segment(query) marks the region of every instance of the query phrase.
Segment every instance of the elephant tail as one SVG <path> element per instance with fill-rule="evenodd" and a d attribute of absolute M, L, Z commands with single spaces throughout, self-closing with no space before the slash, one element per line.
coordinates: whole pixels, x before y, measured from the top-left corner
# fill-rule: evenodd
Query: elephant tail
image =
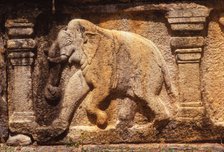
<path fill-rule="evenodd" d="M 171 81 L 171 80 L 168 70 L 166 66 L 166 65 L 164 60 L 162 67 L 161 65 L 163 75 L 164 77 L 165 87 L 169 96 L 173 99 L 176 99 L 178 96 L 178 92 L 175 86 Z"/>
<path fill-rule="evenodd" d="M 167 65 L 164 59 L 162 54 L 158 48 L 150 41 L 149 42 L 151 46 L 153 46 L 155 51 L 157 55 L 156 57 L 158 65 L 162 68 L 161 69 L 164 79 L 165 85 L 165 87 L 169 96 L 174 100 L 178 98 L 178 93 L 177 89 L 173 83 L 172 82 L 170 77 L 169 72 L 167 68 Z"/>

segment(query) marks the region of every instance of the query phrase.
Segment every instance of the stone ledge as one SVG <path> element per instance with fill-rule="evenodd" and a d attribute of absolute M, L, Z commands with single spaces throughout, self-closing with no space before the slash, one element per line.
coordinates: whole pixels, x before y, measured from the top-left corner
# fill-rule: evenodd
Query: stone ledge
<path fill-rule="evenodd" d="M 101 151 L 110 152 L 121 152 L 119 151 L 126 152 L 131 152 L 129 151 L 136 152 L 144 152 L 148 151 L 157 152 L 223 152 L 224 150 L 224 145 L 215 143 L 210 143 L 208 144 L 125 144 L 109 145 L 111 144 L 105 145 L 81 145 L 77 144 L 75 145 L 55 146 L 30 146 L 24 147 L 16 146 L 18 147 L 4 146 L 2 143 L 0 146 L 0 151 L 21 152 L 33 151 L 34 152 L 46 152 L 44 151 L 51 152 L 59 151 L 62 152 L 103 152 Z"/>

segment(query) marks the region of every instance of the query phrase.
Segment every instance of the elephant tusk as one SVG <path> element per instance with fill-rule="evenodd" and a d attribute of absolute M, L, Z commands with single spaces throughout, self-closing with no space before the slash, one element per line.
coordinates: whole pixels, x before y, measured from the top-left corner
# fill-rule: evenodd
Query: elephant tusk
<path fill-rule="evenodd" d="M 57 63 L 63 62 L 67 60 L 68 58 L 68 56 L 67 56 L 63 54 L 64 55 L 62 55 L 59 57 L 53 57 L 55 58 L 49 57 L 47 58 L 50 62 Z"/>
<path fill-rule="evenodd" d="M 60 56 L 61 60 L 62 61 L 66 61 L 68 58 L 68 56 L 64 54 L 63 54 Z"/>

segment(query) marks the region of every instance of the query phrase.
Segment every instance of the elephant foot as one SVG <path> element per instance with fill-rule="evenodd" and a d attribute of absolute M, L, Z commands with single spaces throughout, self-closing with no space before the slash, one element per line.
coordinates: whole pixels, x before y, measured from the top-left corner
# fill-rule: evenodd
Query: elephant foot
<path fill-rule="evenodd" d="M 166 116 L 158 118 L 157 117 L 154 121 L 154 127 L 158 130 L 162 130 L 171 120 L 170 116 L 169 118 L 168 115 L 166 115 Z"/>
<path fill-rule="evenodd" d="M 103 111 L 99 111 L 97 114 L 97 125 L 98 127 L 103 129 L 106 128 L 107 124 L 108 117 L 107 113 Z"/>
<path fill-rule="evenodd" d="M 36 135 L 35 140 L 40 143 L 45 143 L 49 141 L 58 137 L 64 133 L 67 129 L 68 131 L 69 123 L 64 121 L 57 120 L 55 121 L 49 126 L 41 126 L 36 129 Z"/>
<path fill-rule="evenodd" d="M 47 103 L 51 103 L 55 101 L 56 100 L 60 99 L 61 95 L 61 89 L 58 87 L 53 86 L 49 84 L 45 87 L 45 91 L 44 89 L 45 93 L 44 93 L 46 100 L 49 102 Z"/>

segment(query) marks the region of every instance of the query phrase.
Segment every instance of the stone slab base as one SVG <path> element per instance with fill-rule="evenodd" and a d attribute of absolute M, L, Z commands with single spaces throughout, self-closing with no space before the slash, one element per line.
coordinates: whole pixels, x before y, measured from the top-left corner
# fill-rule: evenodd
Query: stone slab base
<path fill-rule="evenodd" d="M 30 151 L 35 152 L 83 152 L 133 152 L 183 152 L 224 152 L 224 145 L 222 144 L 155 144 L 151 143 L 153 144 L 130 144 L 104 145 L 74 145 L 54 146 L 38 146 L 12 147 L 3 145 L 0 145 L 0 151 L 3 152 L 26 152 Z"/>

